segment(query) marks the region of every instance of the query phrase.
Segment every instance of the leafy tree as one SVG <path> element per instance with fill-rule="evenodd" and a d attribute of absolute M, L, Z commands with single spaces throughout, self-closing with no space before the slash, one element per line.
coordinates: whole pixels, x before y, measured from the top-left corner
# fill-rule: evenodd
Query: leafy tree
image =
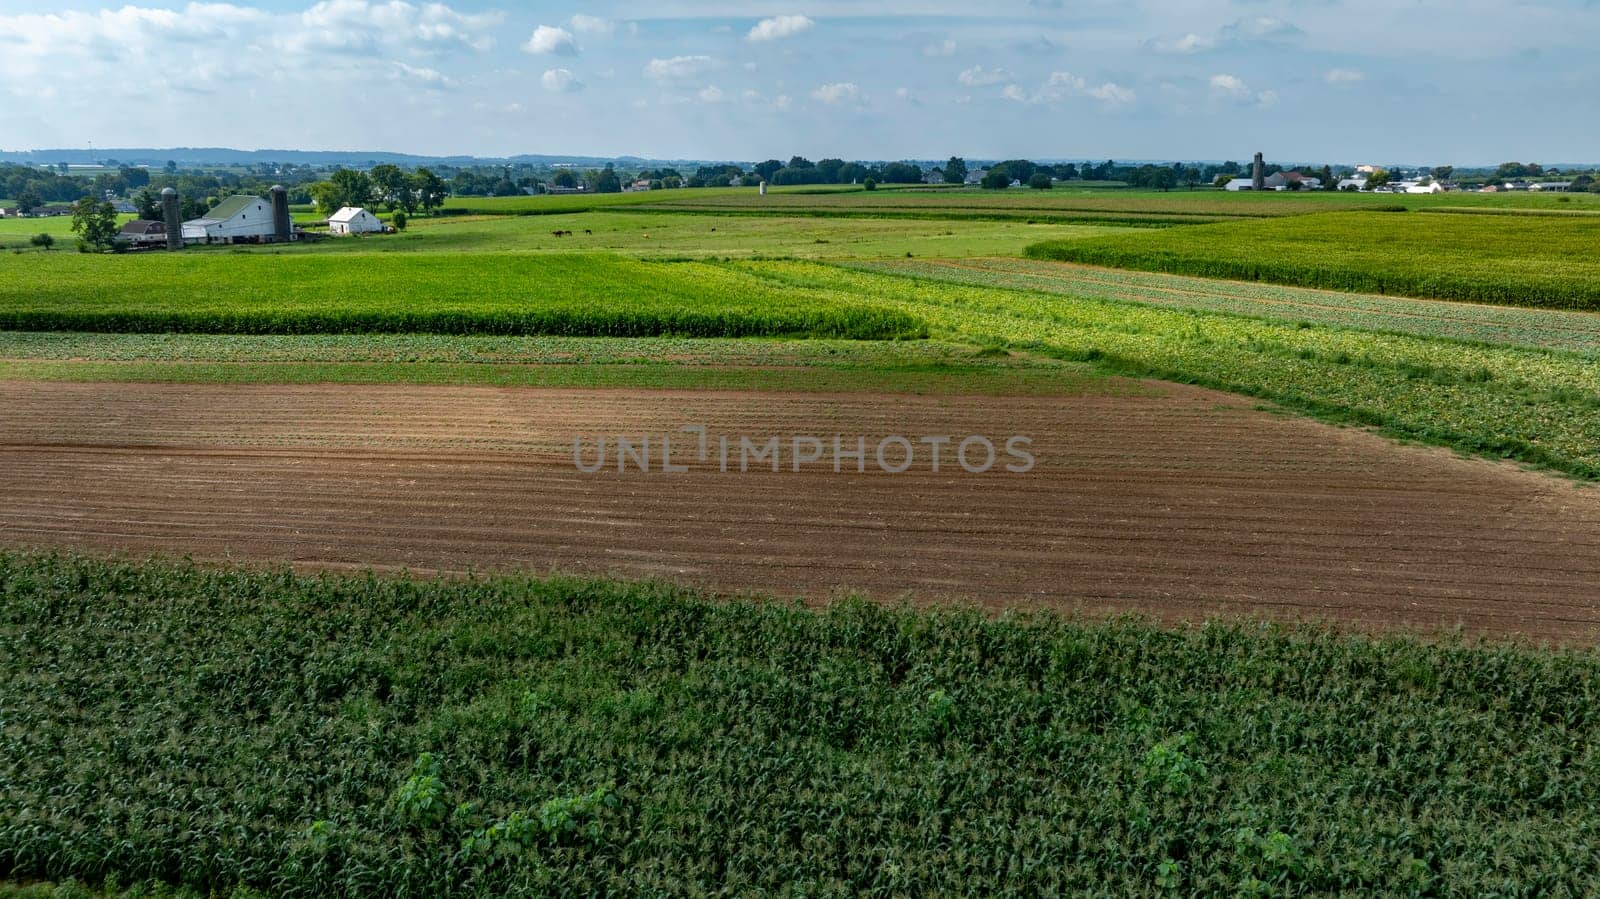
<path fill-rule="evenodd" d="M 396 165 L 384 163 L 373 167 L 369 173 L 379 201 L 391 212 L 398 208 L 410 212 L 415 211 L 417 203 L 413 185 L 410 178 Z"/>
<path fill-rule="evenodd" d="M 776 159 L 770 159 L 757 164 L 753 170 L 764 180 L 770 181 L 773 174 L 784 167 L 783 163 Z"/>
<path fill-rule="evenodd" d="M 26 215 L 43 204 L 38 194 L 31 189 L 28 189 L 21 192 L 17 198 L 17 207 L 19 214 Z"/>
<path fill-rule="evenodd" d="M 1366 185 L 1369 190 L 1378 187 L 1386 185 L 1391 181 L 1391 174 L 1386 170 L 1379 168 L 1370 173 L 1366 180 Z"/>
<path fill-rule="evenodd" d="M 113 247 L 118 230 L 115 208 L 110 202 L 86 198 L 73 205 L 72 230 L 79 235 L 81 249 L 88 251 L 100 251 Z"/>
<path fill-rule="evenodd" d="M 946 163 L 943 170 L 943 178 L 945 184 L 963 184 L 969 170 L 963 158 L 952 156 Z"/>
<path fill-rule="evenodd" d="M 864 190 L 873 191 L 876 189 L 877 183 L 872 177 L 867 177 L 863 183 Z"/>
<path fill-rule="evenodd" d="M 1010 186 L 1011 176 L 1003 166 L 997 166 L 987 171 L 979 183 L 982 188 L 993 190 L 1004 189 Z"/>
<path fill-rule="evenodd" d="M 622 188 L 620 178 L 609 164 L 604 170 L 599 173 L 593 182 L 597 193 L 620 193 Z"/>
<path fill-rule="evenodd" d="M 832 158 L 826 158 L 817 162 L 815 166 L 824 183 L 840 183 L 840 173 L 846 164 L 842 159 Z"/>
<path fill-rule="evenodd" d="M 1598 183 L 1592 174 L 1584 173 L 1575 177 L 1572 182 L 1569 190 L 1576 192 L 1592 191 Z"/>
<path fill-rule="evenodd" d="M 788 168 L 799 169 L 810 169 L 816 167 L 814 163 L 803 157 L 793 156 L 787 166 Z"/>
<path fill-rule="evenodd" d="M 556 187 L 567 189 L 577 187 L 577 179 L 573 172 L 569 169 L 562 169 L 555 172 L 551 179 L 551 184 Z"/>
<path fill-rule="evenodd" d="M 48 233 L 42 232 L 35 235 L 30 238 L 30 244 L 43 249 L 48 252 L 55 242 L 54 236 Z"/>
<path fill-rule="evenodd" d="M 1442 166 L 1437 166 L 1431 169 L 1431 173 L 1432 177 L 1441 182 L 1448 181 L 1452 178 L 1454 171 L 1453 166 L 1447 165 Z"/>
<path fill-rule="evenodd" d="M 396 231 L 404 231 L 406 227 L 408 219 L 406 212 L 402 210 L 393 213 L 391 222 Z"/>
<path fill-rule="evenodd" d="M 1052 189 L 1052 178 L 1048 175 L 1041 172 L 1033 175 L 1028 182 L 1028 186 L 1033 189 Z"/>
<path fill-rule="evenodd" d="M 177 163 L 173 160 L 166 160 L 164 167 L 165 172 L 170 175 L 176 174 L 178 168 Z"/>
<path fill-rule="evenodd" d="M 378 192 L 372 180 L 366 173 L 348 169 L 338 169 L 325 181 L 312 186 L 311 192 L 317 204 L 323 211 L 331 213 L 343 207 L 365 207 L 373 205 Z"/>
<path fill-rule="evenodd" d="M 148 170 L 143 168 L 123 166 L 119 170 L 119 176 L 129 188 L 142 188 L 148 186 L 150 182 L 150 176 Z"/>
<path fill-rule="evenodd" d="M 1233 176 L 1223 172 L 1219 172 L 1213 180 L 1213 186 L 1217 188 L 1226 188 L 1227 184 L 1233 180 Z"/>
<path fill-rule="evenodd" d="M 418 208 L 427 213 L 432 213 L 441 208 L 448 194 L 446 183 L 430 169 L 423 167 L 415 170 L 410 179 L 412 189 Z"/>
<path fill-rule="evenodd" d="M 1037 171 L 1037 166 L 1032 162 L 1028 160 L 1015 159 L 1001 162 L 998 167 L 1004 168 L 1013 179 L 1026 183 L 1030 182 L 1032 175 Z"/>
<path fill-rule="evenodd" d="M 146 220 L 161 220 L 163 216 L 159 196 L 146 187 L 137 192 L 133 198 L 134 204 L 137 208 L 138 218 Z"/>

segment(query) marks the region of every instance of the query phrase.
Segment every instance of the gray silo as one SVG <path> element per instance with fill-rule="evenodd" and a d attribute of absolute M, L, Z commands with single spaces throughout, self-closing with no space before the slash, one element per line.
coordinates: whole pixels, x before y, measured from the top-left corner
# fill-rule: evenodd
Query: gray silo
<path fill-rule="evenodd" d="M 1265 179 L 1263 153 L 1257 152 L 1254 156 L 1252 172 L 1252 188 L 1256 191 L 1260 191 L 1265 189 Z"/>
<path fill-rule="evenodd" d="M 269 190 L 274 226 L 274 240 L 281 242 L 288 242 L 291 238 L 291 223 L 286 190 L 282 185 L 275 185 Z"/>
<path fill-rule="evenodd" d="M 166 187 L 161 192 L 161 201 L 167 249 L 176 250 L 183 248 L 181 209 L 180 199 L 176 190 L 171 187 Z"/>

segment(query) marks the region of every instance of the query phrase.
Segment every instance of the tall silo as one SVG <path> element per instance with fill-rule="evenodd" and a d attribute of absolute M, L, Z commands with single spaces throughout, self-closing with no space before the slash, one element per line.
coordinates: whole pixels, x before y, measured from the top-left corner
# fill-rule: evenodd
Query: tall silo
<path fill-rule="evenodd" d="M 270 198 L 273 217 L 275 241 L 286 242 L 291 239 L 291 220 L 289 212 L 286 189 L 281 185 L 274 185 L 270 190 Z"/>
<path fill-rule="evenodd" d="M 1257 151 L 1254 156 L 1252 175 L 1252 186 L 1254 191 L 1260 191 L 1265 189 L 1265 179 L 1263 153 Z"/>
<path fill-rule="evenodd" d="M 161 192 L 161 201 L 167 249 L 176 250 L 183 248 L 183 241 L 180 197 L 175 189 L 171 187 L 166 187 Z"/>

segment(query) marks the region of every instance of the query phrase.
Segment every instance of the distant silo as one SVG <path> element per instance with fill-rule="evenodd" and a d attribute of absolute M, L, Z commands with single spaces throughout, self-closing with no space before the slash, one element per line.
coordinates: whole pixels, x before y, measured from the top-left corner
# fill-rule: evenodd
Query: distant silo
<path fill-rule="evenodd" d="M 759 195 L 765 196 L 767 192 L 767 182 L 763 180 L 759 182 L 758 188 L 759 190 Z"/>
<path fill-rule="evenodd" d="M 1257 151 L 1254 156 L 1252 175 L 1252 186 L 1254 191 L 1260 191 L 1265 189 L 1265 178 L 1263 154 Z"/>
<path fill-rule="evenodd" d="M 269 191 L 274 227 L 274 236 L 276 241 L 285 242 L 291 240 L 291 224 L 286 189 L 281 185 L 274 185 Z"/>
<path fill-rule="evenodd" d="M 171 187 L 166 187 L 161 192 L 161 200 L 167 249 L 176 250 L 183 248 L 181 209 L 180 199 L 176 190 Z"/>

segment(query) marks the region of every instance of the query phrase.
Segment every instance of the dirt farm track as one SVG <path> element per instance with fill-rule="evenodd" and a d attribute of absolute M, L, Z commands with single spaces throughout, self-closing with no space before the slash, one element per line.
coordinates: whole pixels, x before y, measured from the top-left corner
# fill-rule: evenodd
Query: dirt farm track
<path fill-rule="evenodd" d="M 1194 388 L 1158 384 L 1138 395 L 994 398 L 492 388 L 0 383 L 0 545 L 335 567 L 562 571 L 667 577 L 708 587 L 822 597 L 856 589 L 878 597 L 965 598 L 992 606 L 1043 605 L 1193 619 L 1214 612 L 1336 619 L 1360 627 L 1451 628 L 1582 643 L 1600 639 L 1600 489 L 1255 409 L 1252 401 Z M 878 471 L 834 473 L 831 463 L 725 473 L 682 450 L 686 473 L 582 472 L 573 465 L 572 438 L 669 433 L 700 424 L 712 435 L 790 436 L 883 435 L 1030 435 L 1037 463 L 1031 472 L 969 474 L 947 461 L 936 475 L 922 459 L 903 475 Z"/>

